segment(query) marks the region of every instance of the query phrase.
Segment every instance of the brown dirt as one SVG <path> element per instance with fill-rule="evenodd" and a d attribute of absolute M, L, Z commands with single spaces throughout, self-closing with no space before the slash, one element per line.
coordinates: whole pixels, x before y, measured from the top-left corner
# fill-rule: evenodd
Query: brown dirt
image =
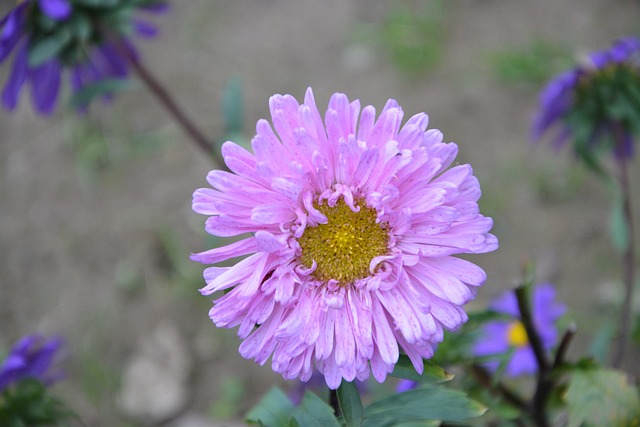
<path fill-rule="evenodd" d="M 489 273 L 488 284 L 480 291 L 479 301 L 485 301 L 518 280 L 522 260 L 537 259 L 540 280 L 553 280 L 585 335 L 577 346 L 582 349 L 597 324 L 607 318 L 601 310 L 604 295 L 614 295 L 619 280 L 618 259 L 607 239 L 608 194 L 600 183 L 579 170 L 567 150 L 555 154 L 545 146 L 532 146 L 528 139 L 529 122 L 536 105 L 536 90 L 502 85 L 493 76 L 486 56 L 497 49 L 522 45 L 535 38 L 566 45 L 577 52 L 606 47 L 612 39 L 637 31 L 640 3 L 629 0 L 549 0 L 527 1 L 465 0 L 450 2 L 445 23 L 445 51 L 441 62 L 432 70 L 412 79 L 395 69 L 383 48 L 353 42 L 356 25 L 378 29 L 392 4 L 381 0 L 219 1 L 174 2 L 172 13 L 160 19 L 163 34 L 158 41 L 144 42 L 144 59 L 184 107 L 211 136 L 223 133 L 219 107 L 220 94 L 229 78 L 239 75 L 244 83 L 246 133 L 251 136 L 256 119 L 268 116 L 268 96 L 288 92 L 301 99 L 307 86 L 313 86 L 321 110 L 335 90 L 381 108 L 388 97 L 396 98 L 408 114 L 425 111 L 431 115 L 431 124 L 460 146 L 459 161 L 471 163 L 483 187 L 482 209 L 494 218 L 501 249 L 474 259 Z M 191 192 L 204 184 L 211 163 L 177 130 L 151 95 L 140 89 L 120 95 L 112 105 L 96 106 L 91 113 L 90 136 L 103 135 L 109 145 L 110 160 L 90 182 L 79 175 L 71 143 L 82 120 L 61 112 L 48 120 L 34 116 L 25 96 L 19 112 L 0 112 L 0 321 L 3 325 L 0 348 L 5 348 L 17 337 L 28 332 L 62 333 L 68 338 L 70 379 L 60 387 L 90 426 L 126 425 L 113 409 L 119 374 L 141 338 L 150 335 L 156 324 L 165 319 L 179 326 L 196 360 L 190 408 L 204 414 L 212 401 L 226 396 L 221 386 L 231 379 L 244 386 L 246 398 L 236 405 L 243 412 L 274 382 L 283 382 L 267 368 L 240 359 L 233 331 L 217 331 L 207 318 L 208 301 L 198 295 L 200 267 L 185 262 L 189 252 L 206 248 L 201 217 L 190 211 Z M 160 242 L 167 229 L 184 248 L 183 273 L 176 273 Z M 128 153 L 127 145 L 147 138 L 157 139 L 163 146 L 138 155 Z M 560 191 L 576 173 L 580 178 L 576 188 Z M 541 195 L 542 183 L 562 197 Z M 419 2 L 402 2 L 416 7 Z"/>

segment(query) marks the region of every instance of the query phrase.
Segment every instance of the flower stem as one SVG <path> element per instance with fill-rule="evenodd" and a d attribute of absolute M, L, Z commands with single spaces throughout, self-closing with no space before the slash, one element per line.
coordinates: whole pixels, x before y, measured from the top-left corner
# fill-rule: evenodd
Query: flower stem
<path fill-rule="evenodd" d="M 622 156 L 617 157 L 618 171 L 618 179 L 623 199 L 623 213 L 627 227 L 628 234 L 627 245 L 623 254 L 624 294 L 623 306 L 621 311 L 619 327 L 620 327 L 617 345 L 613 358 L 612 364 L 615 368 L 619 368 L 623 361 L 630 334 L 633 304 L 633 292 L 635 281 L 635 270 L 634 265 L 635 255 L 634 232 L 633 220 L 631 204 L 631 196 L 628 173 L 628 158 Z"/>
<path fill-rule="evenodd" d="M 341 415 L 341 411 L 337 390 L 331 389 L 329 389 L 329 404 L 334 411 L 335 416 L 338 417 Z"/>
<path fill-rule="evenodd" d="M 523 411 L 527 409 L 527 403 L 518 395 L 509 389 L 500 382 L 495 382 L 488 371 L 480 365 L 471 365 L 471 372 L 479 383 L 493 394 L 500 396 L 508 403 L 520 410 Z"/>
<path fill-rule="evenodd" d="M 570 344 L 577 331 L 577 326 L 575 323 L 571 323 L 565 332 L 556 352 L 553 364 L 553 368 L 557 368 L 563 364 Z"/>
<path fill-rule="evenodd" d="M 227 169 L 219 150 L 215 146 L 204 134 L 186 114 L 156 77 L 145 66 L 140 60 L 132 48 L 127 42 L 117 35 L 113 35 L 108 31 L 105 32 L 109 40 L 113 41 L 118 51 L 131 65 L 133 69 L 149 90 L 160 102 L 165 109 L 182 129 L 199 148 L 212 158 L 217 167 L 221 169 Z"/>
<path fill-rule="evenodd" d="M 528 294 L 528 287 L 520 286 L 515 291 L 522 323 L 525 328 L 530 344 L 535 356 L 538 366 L 538 374 L 537 385 L 533 400 L 530 409 L 530 414 L 533 420 L 538 427 L 549 427 L 550 425 L 546 411 L 547 402 L 553 387 L 553 381 L 551 373 L 552 368 L 551 363 L 542 343 L 541 339 L 535 326 L 531 312 Z"/>

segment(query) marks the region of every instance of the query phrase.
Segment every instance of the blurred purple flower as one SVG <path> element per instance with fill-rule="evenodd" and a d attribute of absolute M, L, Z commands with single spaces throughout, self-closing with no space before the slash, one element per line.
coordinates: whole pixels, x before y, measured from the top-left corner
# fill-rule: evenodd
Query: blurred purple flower
<path fill-rule="evenodd" d="M 618 40 L 607 50 L 593 52 L 588 55 L 586 62 L 562 73 L 549 82 L 539 96 L 539 108 L 534 118 L 532 132 L 533 140 L 539 140 L 543 135 L 555 127 L 555 134 L 553 138 L 553 145 L 558 148 L 568 140 L 576 136 L 576 127 L 569 124 L 567 118 L 582 98 L 593 103 L 594 99 L 590 92 L 585 96 L 578 93 L 593 84 L 597 77 L 606 75 L 615 78 L 615 70 L 624 67 L 633 70 L 632 75 L 640 75 L 640 67 L 638 61 L 638 53 L 640 49 L 640 39 L 636 37 L 626 37 Z M 614 84 L 610 87 L 620 88 L 612 91 L 600 91 L 595 105 L 590 105 L 589 110 L 593 115 L 590 120 L 594 121 L 592 131 L 588 136 L 588 146 L 593 147 L 601 138 L 610 136 L 617 132 L 623 132 L 622 137 L 615 147 L 615 154 L 620 157 L 631 157 L 633 153 L 633 139 L 630 129 L 637 125 L 627 123 L 625 118 L 614 118 L 619 113 L 614 113 L 608 108 L 612 101 L 617 102 L 620 98 L 617 90 L 629 93 L 625 84 Z"/>
<path fill-rule="evenodd" d="M 415 381 L 406 379 L 401 379 L 398 383 L 395 389 L 396 393 L 401 393 L 409 391 L 414 389 L 418 387 L 419 384 Z"/>
<path fill-rule="evenodd" d="M 25 379 L 30 378 L 36 379 L 48 385 L 58 380 L 62 377 L 62 373 L 54 370 L 52 368 L 56 354 L 61 348 L 63 343 L 61 338 L 52 338 L 46 341 L 43 337 L 36 335 L 28 335 L 17 342 L 11 350 L 0 368 L 0 393 L 13 384 Z"/>
<path fill-rule="evenodd" d="M 482 329 L 481 334 L 473 349 L 474 356 L 502 355 L 513 349 L 513 354 L 505 369 L 506 375 L 513 377 L 525 374 L 534 374 L 537 370 L 537 364 L 524 327 L 519 319 L 520 317 L 517 300 L 514 292 L 510 291 L 502 295 L 491 303 L 489 307 L 493 311 L 507 315 L 513 318 L 512 320 L 500 320 L 487 323 Z M 532 311 L 533 321 L 545 349 L 550 350 L 557 340 L 557 332 L 555 324 L 559 317 L 563 315 L 565 306 L 555 301 L 556 293 L 552 285 L 546 283 L 537 285 L 533 290 L 532 299 Z M 499 367 L 499 361 L 491 361 L 484 364 L 488 369 L 495 370 Z"/>
<path fill-rule="evenodd" d="M 63 23 L 73 16 L 74 10 L 69 0 L 26 0 L 20 2 L 4 17 L 0 20 L 0 65 L 7 59 L 11 53 L 15 52 L 11 71 L 2 91 L 2 103 L 6 109 L 12 110 L 16 108 L 22 88 L 28 83 L 31 87 L 32 102 L 37 112 L 44 115 L 51 114 L 56 105 L 61 85 L 61 79 L 64 68 L 70 69 L 70 81 L 73 93 L 77 93 L 96 83 L 111 79 L 125 79 L 129 73 L 129 61 L 121 49 L 127 49 L 133 57 L 137 56 L 135 49 L 127 38 L 121 37 L 120 42 L 104 41 L 97 45 L 92 41 L 101 37 L 87 37 L 87 41 L 71 39 L 68 43 L 85 53 L 78 59 L 70 61 L 67 56 L 64 61 L 60 58 L 66 47 L 60 49 L 60 53 L 34 66 L 29 63 L 29 54 L 33 46 L 32 32 L 41 30 L 32 21 L 38 20 L 38 14 L 32 13 L 32 8 L 37 8 L 42 15 L 57 23 Z M 154 37 L 157 32 L 155 26 L 132 17 L 132 25 L 134 32 L 143 37 Z M 138 7 L 145 11 L 155 13 L 164 11 L 167 7 L 160 2 Z"/>

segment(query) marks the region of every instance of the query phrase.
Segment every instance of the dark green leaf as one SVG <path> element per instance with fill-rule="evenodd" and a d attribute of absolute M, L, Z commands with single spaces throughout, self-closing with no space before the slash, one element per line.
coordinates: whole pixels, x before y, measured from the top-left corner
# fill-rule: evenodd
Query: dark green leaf
<path fill-rule="evenodd" d="M 626 374 L 622 372 L 608 369 L 592 369 L 588 370 L 579 370 L 574 373 L 569 385 L 566 395 L 569 418 L 569 427 L 579 427 L 583 425 L 587 427 L 614 426 L 619 427 L 634 427 L 640 425 L 640 399 L 637 389 L 628 384 Z"/>
<path fill-rule="evenodd" d="M 418 374 L 408 356 L 401 354 L 399 359 L 395 366 L 393 371 L 390 375 L 397 378 L 401 378 L 419 382 L 431 382 L 440 383 L 450 381 L 455 376 L 443 370 L 444 369 L 432 362 L 427 360 L 424 361 L 424 370 L 422 375 Z"/>
<path fill-rule="evenodd" d="M 615 191 L 613 203 L 609 223 L 612 242 L 614 246 L 618 251 L 623 252 L 625 251 L 629 244 L 629 228 L 624 212 L 624 200 L 620 191 Z"/>
<path fill-rule="evenodd" d="M 77 40 L 83 41 L 87 40 L 91 35 L 93 31 L 92 25 L 89 17 L 84 14 L 85 13 L 77 12 L 70 18 L 68 25 L 70 31 Z"/>
<path fill-rule="evenodd" d="M 357 388 L 353 382 L 347 382 L 343 380 L 337 391 L 337 395 L 339 400 L 341 410 L 347 427 L 361 426 L 363 417 L 363 407 L 359 392 Z"/>
<path fill-rule="evenodd" d="M 427 420 L 458 421 L 482 415 L 487 410 L 484 406 L 470 398 L 464 393 L 448 389 L 443 386 L 431 385 L 425 385 L 420 388 L 397 394 L 374 403 L 366 408 L 364 427 L 379 427 L 385 425 L 396 425 L 402 422 Z M 391 420 L 395 422 L 392 424 L 386 424 Z"/>
<path fill-rule="evenodd" d="M 267 427 L 282 427 L 290 425 L 289 420 L 295 408 L 287 396 L 277 387 L 273 387 L 259 402 L 255 407 L 251 409 L 247 415 L 246 420 L 249 424 L 256 425 L 263 425 Z"/>
<path fill-rule="evenodd" d="M 29 67 L 34 68 L 42 64 L 48 60 L 56 56 L 65 46 L 71 39 L 71 35 L 67 29 L 63 28 L 50 35 L 36 40 L 30 44 L 29 48 L 28 61 Z"/>
<path fill-rule="evenodd" d="M 299 426 L 308 427 L 341 427 L 340 424 L 335 416 L 333 409 L 329 406 L 313 393 L 309 391 L 307 391 L 299 407 L 296 408 L 292 416 Z"/>
<path fill-rule="evenodd" d="M 223 91 L 221 104 L 224 123 L 225 133 L 241 133 L 243 129 L 244 115 L 244 107 L 243 100 L 244 100 L 242 80 L 238 77 L 234 77 L 228 81 Z"/>
<path fill-rule="evenodd" d="M 52 396 L 47 388 L 39 381 L 32 379 L 28 379 L 22 381 L 6 390 L 0 394 L 0 426 L 38 427 L 63 426 L 69 420 L 74 417 L 73 413 L 66 408 L 59 400 Z"/>

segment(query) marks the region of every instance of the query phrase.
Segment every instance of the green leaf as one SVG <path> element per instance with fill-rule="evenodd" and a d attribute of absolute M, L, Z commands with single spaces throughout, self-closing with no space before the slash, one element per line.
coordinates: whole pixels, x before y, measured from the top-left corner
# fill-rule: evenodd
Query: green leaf
<path fill-rule="evenodd" d="M 28 62 L 30 68 L 35 68 L 52 58 L 62 51 L 65 46 L 71 39 L 71 35 L 67 29 L 63 28 L 46 37 L 40 38 L 32 42 L 29 47 Z"/>
<path fill-rule="evenodd" d="M 71 99 L 71 105 L 75 108 L 82 108 L 87 106 L 93 100 L 98 97 L 111 94 L 118 91 L 127 90 L 133 87 L 132 83 L 128 79 L 112 78 L 110 79 L 104 79 L 88 85 L 74 94 Z"/>
<path fill-rule="evenodd" d="M 287 396 L 279 388 L 274 386 L 258 403 L 255 407 L 251 409 L 247 415 L 246 420 L 248 424 L 270 427 L 285 427 L 290 425 L 289 420 L 295 408 Z"/>
<path fill-rule="evenodd" d="M 615 192 L 610 218 L 609 225 L 612 242 L 615 248 L 620 252 L 624 252 L 627 248 L 629 244 L 629 228 L 624 213 L 624 200 L 621 191 L 617 190 Z"/>
<path fill-rule="evenodd" d="M 238 77 L 233 77 L 226 84 L 222 94 L 221 106 L 224 125 L 225 133 L 242 133 L 243 129 L 244 115 L 244 106 L 243 102 L 244 98 L 242 80 Z"/>
<path fill-rule="evenodd" d="M 444 369 L 432 362 L 427 360 L 424 361 L 424 370 L 422 375 L 418 374 L 408 356 L 404 355 L 400 355 L 399 359 L 395 366 L 393 371 L 390 375 L 397 378 L 406 379 L 422 383 L 425 382 L 440 383 L 449 381 L 453 379 L 454 375 L 447 372 Z"/>
<path fill-rule="evenodd" d="M 93 31 L 92 24 L 90 18 L 85 14 L 79 11 L 74 13 L 70 20 L 68 24 L 70 31 L 74 36 L 77 40 L 83 41 L 87 40 L 91 35 Z"/>
<path fill-rule="evenodd" d="M 481 404 L 471 399 L 464 393 L 448 389 L 441 385 L 425 385 L 420 388 L 394 395 L 374 403 L 366 407 L 364 427 L 377 427 L 400 424 L 401 422 L 435 420 L 446 421 L 459 421 L 482 415 L 488 409 Z"/>
<path fill-rule="evenodd" d="M 292 416 L 299 426 L 308 427 L 341 427 L 340 424 L 335 416 L 333 409 L 313 393 L 309 391 L 307 391 L 299 407 L 296 408 Z"/>
<path fill-rule="evenodd" d="M 74 418 L 74 414 L 60 401 L 51 394 L 44 384 L 37 380 L 33 379 L 26 379 L 11 387 L 0 394 L 0 426 L 15 426 L 20 427 L 25 426 L 36 427 L 62 426 L 67 424 L 64 422 Z"/>
<path fill-rule="evenodd" d="M 583 425 L 587 427 L 613 426 L 620 427 L 635 427 L 640 425 L 640 397 L 637 389 L 628 384 L 626 373 L 609 369 L 576 370 L 571 380 L 565 397 L 568 407 L 569 422 L 568 427 L 579 427 Z"/>
<path fill-rule="evenodd" d="M 339 400 L 341 410 L 347 427 L 361 426 L 363 418 L 363 407 L 359 392 L 357 388 L 353 382 L 347 382 L 343 380 L 337 391 L 337 395 Z"/>

